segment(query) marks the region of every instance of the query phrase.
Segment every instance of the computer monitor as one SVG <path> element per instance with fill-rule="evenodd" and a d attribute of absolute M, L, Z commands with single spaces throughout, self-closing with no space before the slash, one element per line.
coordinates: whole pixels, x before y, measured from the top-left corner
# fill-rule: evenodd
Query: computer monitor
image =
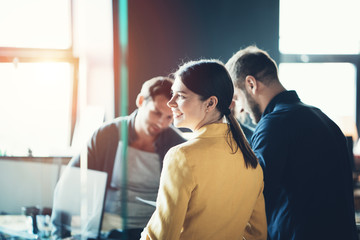
<path fill-rule="evenodd" d="M 61 237 L 74 236 L 78 235 L 82 238 L 96 238 L 100 237 L 102 221 L 104 210 L 107 177 L 107 173 L 104 172 L 67 166 L 56 187 L 54 197 L 52 220 L 53 228 L 57 229 L 54 233 Z"/>

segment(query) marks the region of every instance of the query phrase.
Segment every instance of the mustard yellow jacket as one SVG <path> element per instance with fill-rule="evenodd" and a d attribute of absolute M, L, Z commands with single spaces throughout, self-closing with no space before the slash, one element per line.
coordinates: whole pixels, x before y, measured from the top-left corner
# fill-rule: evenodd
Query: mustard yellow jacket
<path fill-rule="evenodd" d="M 188 141 L 170 149 L 165 157 L 161 176 L 156 209 L 142 234 L 142 239 L 160 239 L 164 240 L 183 239 L 205 240 L 260 239 L 267 239 L 267 228 L 263 192 L 263 174 L 260 165 L 255 169 L 245 167 L 243 156 L 239 150 L 233 155 L 225 137 L 229 126 L 224 123 L 217 123 L 204 126 L 194 133 L 193 137 Z"/>

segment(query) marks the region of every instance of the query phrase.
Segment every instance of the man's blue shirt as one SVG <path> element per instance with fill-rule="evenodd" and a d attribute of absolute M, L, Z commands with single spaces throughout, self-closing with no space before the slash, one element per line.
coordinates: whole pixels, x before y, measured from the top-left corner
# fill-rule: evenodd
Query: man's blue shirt
<path fill-rule="evenodd" d="M 268 239 L 357 239 L 355 222 L 352 175 L 346 140 L 343 134 L 336 124 L 317 108 L 302 103 L 295 91 L 285 91 L 274 97 L 267 106 L 255 130 L 251 141 L 253 149 L 263 169 L 265 185 L 264 191 L 268 228 Z"/>

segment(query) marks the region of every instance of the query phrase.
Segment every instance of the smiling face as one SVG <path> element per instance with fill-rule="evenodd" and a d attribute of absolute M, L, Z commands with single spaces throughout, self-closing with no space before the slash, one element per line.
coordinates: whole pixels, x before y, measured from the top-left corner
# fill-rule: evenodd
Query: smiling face
<path fill-rule="evenodd" d="M 194 131 L 203 126 L 205 122 L 206 110 L 206 101 L 202 101 L 199 95 L 194 93 L 190 90 L 184 85 L 179 77 L 174 80 L 175 81 L 172 87 L 173 95 L 168 104 L 172 111 L 174 120 L 174 125 L 177 127 L 181 127 L 188 128 Z"/>
<path fill-rule="evenodd" d="M 138 107 L 139 107 L 138 113 L 135 120 L 139 123 L 139 130 L 149 136 L 155 137 L 164 130 L 169 127 L 173 120 L 172 113 L 171 109 L 167 106 L 168 98 L 163 95 L 155 96 L 153 100 L 151 99 L 146 100 L 144 99 L 139 99 Z"/>

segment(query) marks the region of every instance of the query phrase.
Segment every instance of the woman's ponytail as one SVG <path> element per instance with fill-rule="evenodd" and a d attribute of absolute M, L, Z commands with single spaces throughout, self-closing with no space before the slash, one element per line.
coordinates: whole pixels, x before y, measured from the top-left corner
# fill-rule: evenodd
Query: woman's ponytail
<path fill-rule="evenodd" d="M 234 139 L 237 144 L 236 148 L 234 149 L 231 143 L 231 138 L 228 142 L 234 154 L 239 148 L 243 154 L 245 162 L 245 165 L 248 169 L 249 165 L 253 168 L 257 167 L 258 162 L 257 158 L 251 148 L 238 122 L 233 115 L 234 114 L 224 114 L 226 117 L 229 123 L 230 128 L 229 131 L 231 131 L 232 135 Z"/>

